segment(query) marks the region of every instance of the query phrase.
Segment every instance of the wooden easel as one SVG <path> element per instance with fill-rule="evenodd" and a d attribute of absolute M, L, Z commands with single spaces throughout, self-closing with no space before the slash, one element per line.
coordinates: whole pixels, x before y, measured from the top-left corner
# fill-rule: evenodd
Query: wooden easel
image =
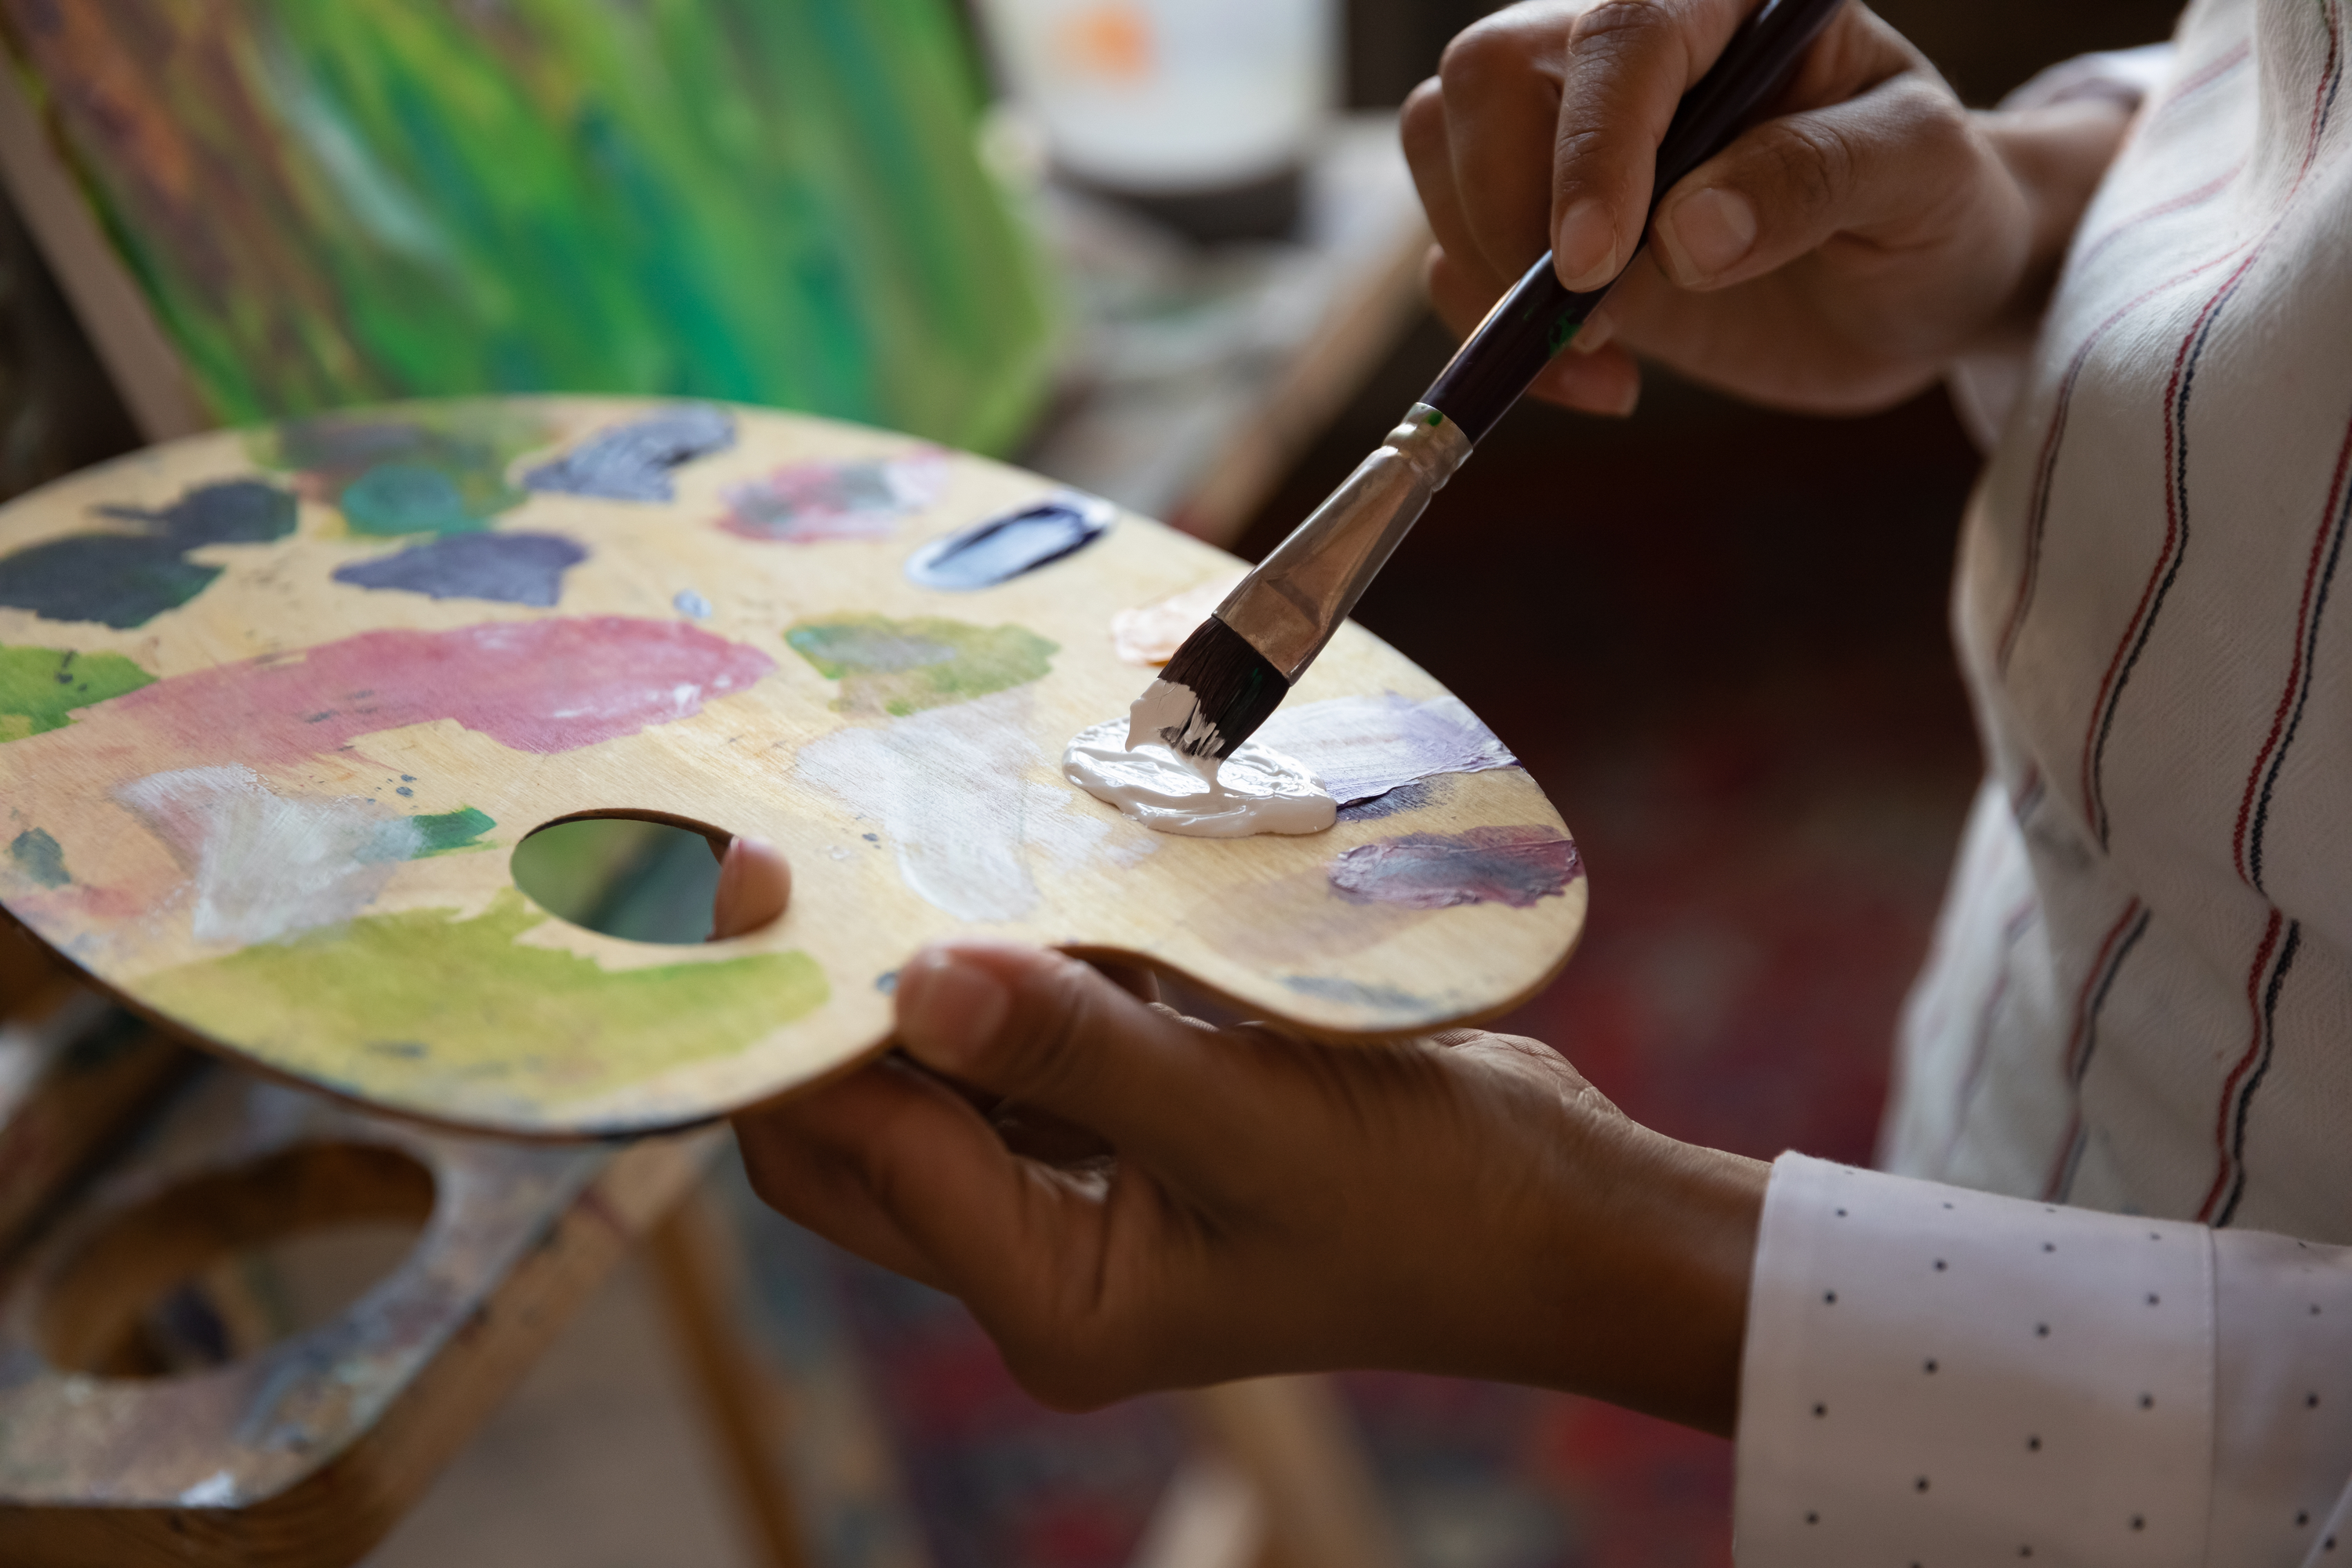
<path fill-rule="evenodd" d="M 807 1545 L 826 1500 L 793 1458 L 795 1414 L 878 1430 L 869 1412 L 827 1409 L 823 1376 L 767 1325 L 747 1319 L 733 1231 L 695 1188 L 714 1135 L 646 1139 L 621 1147 L 534 1148 L 429 1132 L 196 1059 L 110 1008 L 14 929 L 0 933 L 0 1035 L 13 1089 L 0 1100 L 0 1241 L 16 1252 L 0 1302 L 0 1353 L 39 1371 L 10 1394 L 12 1424 L 38 1433 L 46 1464 L 0 1474 L 0 1558 L 21 1563 L 349 1563 L 379 1540 L 633 1242 L 646 1240 L 741 1501 L 769 1563 L 818 1563 Z M 1398 1561 L 1363 1462 L 1325 1381 L 1286 1378 L 1183 1395 L 1201 1443 L 1164 1498 L 1138 1560 L 1150 1568 L 1378 1568 Z M 329 1328 L 197 1376 L 142 1383 L 89 1375 L 116 1366 L 137 1315 L 157 1290 L 218 1255 L 305 1223 L 351 1215 L 413 1213 L 417 1189 L 421 1172 L 436 1224 L 410 1262 Z M 0 69 L 0 171 L 144 436 L 161 441 L 209 426 L 174 348 L 96 223 L 10 72 Z M 895 1561 L 920 1563 L 919 1534 L 899 1521 Z M 257 1406 L 285 1415 L 256 1427 Z M 205 1202 L 173 1201 L 196 1184 Z"/>

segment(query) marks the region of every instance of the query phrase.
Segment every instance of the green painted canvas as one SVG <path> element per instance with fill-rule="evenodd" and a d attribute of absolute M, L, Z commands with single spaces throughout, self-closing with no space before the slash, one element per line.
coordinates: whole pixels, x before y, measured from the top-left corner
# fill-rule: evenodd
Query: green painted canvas
<path fill-rule="evenodd" d="M 974 147 L 981 95 L 951 0 L 229 0 L 196 7 L 132 0 L 0 0 L 8 28 L 96 204 L 220 418 L 239 423 L 386 398 L 552 389 L 700 396 L 759 403 L 876 423 L 982 450 L 1015 441 L 1045 392 L 1050 321 L 1037 253 Z"/>

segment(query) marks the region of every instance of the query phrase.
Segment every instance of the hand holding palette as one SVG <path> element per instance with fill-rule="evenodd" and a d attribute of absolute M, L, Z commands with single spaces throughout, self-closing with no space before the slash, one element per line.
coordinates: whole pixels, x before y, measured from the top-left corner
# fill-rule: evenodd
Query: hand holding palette
<path fill-rule="evenodd" d="M 1581 868 L 1558 816 L 1499 742 L 1412 664 L 1348 626 L 1263 740 L 1319 782 L 1328 831 L 1222 840 L 1157 834 L 1070 785 L 1058 769 L 1067 737 L 1133 696 L 1109 633 L 1111 616 L 1231 573 L 1219 552 L 1014 469 L 868 429 L 746 409 L 592 398 L 401 405 L 174 443 L 70 478 L 0 510 L 0 905 L 136 1006 L 219 1048 L 400 1113 L 513 1133 L 572 1136 L 644 1131 L 708 1119 L 835 1073 L 887 1043 L 893 973 L 922 941 L 971 930 L 1150 962 L 1301 1031 L 1333 1038 L 1392 1037 L 1492 1016 L 1535 992 L 1564 962 L 1584 916 Z M 507 859 L 520 839 L 553 820 L 635 815 L 767 838 L 793 863 L 792 903 L 762 931 L 693 950 L 634 943 L 563 923 L 515 889 Z"/>

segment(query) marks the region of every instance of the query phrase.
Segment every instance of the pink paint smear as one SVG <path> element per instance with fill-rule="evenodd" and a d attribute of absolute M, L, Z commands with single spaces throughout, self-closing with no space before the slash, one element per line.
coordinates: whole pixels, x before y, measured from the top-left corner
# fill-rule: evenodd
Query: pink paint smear
<path fill-rule="evenodd" d="M 809 462 L 781 468 L 768 475 L 729 488 L 723 493 L 730 510 L 719 521 L 725 531 L 749 539 L 797 544 L 884 538 L 893 533 L 903 517 L 934 505 L 948 480 L 947 458 L 939 448 L 924 448 L 902 458 Z"/>
<path fill-rule="evenodd" d="M 289 655 L 272 656 L 165 679 L 105 705 L 106 720 L 124 719 L 154 730 L 184 752 L 268 767 L 337 750 L 362 735 L 447 718 L 517 751 L 545 754 L 571 751 L 692 716 L 709 700 L 748 689 L 775 668 L 765 654 L 684 624 L 609 616 L 488 623 L 441 631 L 379 630 Z"/>

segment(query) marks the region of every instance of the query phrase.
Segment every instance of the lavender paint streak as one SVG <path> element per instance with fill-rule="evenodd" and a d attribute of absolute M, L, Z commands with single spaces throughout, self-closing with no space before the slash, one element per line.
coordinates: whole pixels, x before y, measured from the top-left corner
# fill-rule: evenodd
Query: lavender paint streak
<path fill-rule="evenodd" d="M 1516 765 L 1516 756 L 1457 699 L 1446 695 L 1417 703 L 1390 692 L 1381 697 L 1351 697 L 1279 710 L 1259 731 L 1255 739 L 1305 764 L 1344 808 L 1436 774 L 1476 772 Z"/>
<path fill-rule="evenodd" d="M 676 497 L 671 471 L 688 461 L 731 447 L 736 437 L 730 416 L 711 405 L 688 403 L 602 432 L 565 455 L 532 469 L 522 479 L 526 489 L 638 502 L 668 502 Z"/>
<path fill-rule="evenodd" d="M 563 572 L 587 559 L 586 549 L 562 536 L 534 533 L 462 533 L 444 536 L 389 556 L 345 565 L 332 573 L 334 580 L 368 589 L 410 591 L 438 600 L 461 598 L 551 607 L 560 602 Z"/>
<path fill-rule="evenodd" d="M 1573 841 L 1547 826 L 1475 827 L 1458 835 L 1409 834 L 1349 849 L 1331 863 L 1328 878 L 1336 895 L 1354 904 L 1382 903 L 1414 909 L 1433 910 L 1489 901 L 1529 909 L 1541 898 L 1561 894 L 1582 869 Z"/>

